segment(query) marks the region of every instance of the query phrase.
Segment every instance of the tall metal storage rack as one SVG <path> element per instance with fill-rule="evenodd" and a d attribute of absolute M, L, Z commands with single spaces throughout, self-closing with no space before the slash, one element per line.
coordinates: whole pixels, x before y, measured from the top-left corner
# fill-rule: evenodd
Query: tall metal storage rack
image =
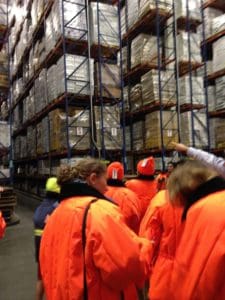
<path fill-rule="evenodd" d="M 119 17 L 120 4 L 116 1 L 98 1 L 50 0 L 45 3 L 44 8 L 31 35 L 31 39 L 26 45 L 11 79 L 11 84 L 24 77 L 24 68 L 29 60 L 30 54 L 34 49 L 37 42 L 47 38 L 47 20 L 53 9 L 60 4 L 61 26 L 61 34 L 55 38 L 52 48 L 42 62 L 38 64 L 33 74 L 28 79 L 19 95 L 13 101 L 10 112 L 15 112 L 16 106 L 20 112 L 19 126 L 13 133 L 14 144 L 17 138 L 25 136 L 30 127 L 35 131 L 37 136 L 37 124 L 46 117 L 48 125 L 47 144 L 46 149 L 50 150 L 51 137 L 54 136 L 54 130 L 49 130 L 52 121 L 49 115 L 57 109 L 64 109 L 66 121 L 66 142 L 65 147 L 52 151 L 48 151 L 41 154 L 32 155 L 21 157 L 14 157 L 15 173 L 15 185 L 18 189 L 41 195 L 44 188 L 44 181 L 47 176 L 55 173 L 55 163 L 61 158 L 67 158 L 67 162 L 74 157 L 89 155 L 109 160 L 120 159 L 125 163 L 125 151 L 122 145 L 124 130 L 119 121 L 113 133 L 107 131 L 104 117 L 111 114 L 113 121 L 115 116 L 110 112 L 115 108 L 116 112 L 123 107 L 121 71 L 120 60 L 118 64 L 117 79 L 109 69 L 108 73 L 118 85 L 116 98 L 103 82 L 102 73 L 104 72 L 103 68 L 109 68 L 108 63 L 117 66 L 117 56 L 120 51 L 120 22 Z M 48 70 L 59 61 L 63 61 L 63 73 L 62 80 L 65 91 L 53 99 L 33 115 L 27 119 L 23 117 L 25 101 L 34 85 L 44 68 Z M 115 30 L 104 15 L 103 2 L 112 4 L 118 18 L 118 31 Z M 33 1 L 28 1 L 26 6 L 27 10 L 26 15 L 21 24 L 16 36 L 15 43 L 11 48 L 11 60 L 12 60 L 26 22 L 31 16 L 31 8 Z M 78 119 L 88 115 L 88 125 L 84 133 L 76 123 L 76 119 L 70 118 L 70 109 L 80 109 Z M 91 42 L 90 10 L 92 3 L 95 3 L 96 33 L 97 40 Z M 114 46 L 107 42 L 107 36 L 104 36 L 101 20 L 111 29 L 109 38 L 118 40 L 118 44 Z M 74 69 L 68 68 L 67 60 L 70 54 L 78 56 L 77 63 L 74 59 Z M 84 149 L 77 149 L 77 145 L 86 135 L 91 136 Z M 71 143 L 70 134 L 81 130 L 77 143 Z M 43 162 L 48 166 L 44 174 L 39 174 L 38 169 L 39 162 Z M 79 70 L 85 65 L 88 71 L 85 80 L 79 76 Z M 112 139 L 114 150 L 107 146 L 104 138 L 107 134 L 108 139 Z M 91 75 L 94 61 L 97 65 L 97 79 Z M 65 13 L 69 5 L 71 10 L 68 18 Z M 72 86 L 76 85 L 76 93 L 70 92 Z M 81 15 L 85 21 L 83 28 L 80 22 Z M 122 135 L 117 140 L 117 134 L 122 130 Z M 96 118 L 100 115 L 100 121 L 97 126 Z M 51 40 L 47 40 L 45 44 L 49 46 Z M 24 147 L 22 141 L 19 146 Z M 39 142 L 37 137 L 34 143 Z M 83 59 L 79 62 L 81 55 Z M 48 79 L 46 85 L 48 90 Z M 83 93 L 84 90 L 89 92 Z"/>
<path fill-rule="evenodd" d="M 9 142 L 10 140 L 8 147 L 3 143 L 6 141 L 0 141 L 0 165 L 3 164 L 3 159 L 5 165 L 6 163 L 9 169 L 9 174 L 5 174 L 0 171 L 1 175 L 0 184 L 9 184 L 13 182 L 12 171 L 12 145 L 11 141 L 12 125 L 11 115 L 6 112 L 3 114 L 1 111 L 1 117 L 2 121 L 7 122 L 8 125 L 6 125 L 10 130 L 5 129 L 8 134 L 10 132 Z M 6 20 L 5 24 L 0 24 L 0 50 L 1 52 L 4 46 L 6 53 L 7 57 L 9 53 L 9 40 L 8 42 L 10 24 L 8 19 L 10 6 L 9 0 L 6 0 L 0 8 L 0 16 L 1 20 Z M 7 74 L 1 75 L 3 76 L 2 80 L 5 81 L 1 84 L 0 91 L 0 106 L 1 108 L 3 103 L 7 105 L 5 106 L 9 108 L 11 99 L 10 96 L 11 95 L 9 85 L 8 87 L 7 80 L 9 83 L 10 70 L 8 62 L 7 67 Z M 0 130 L 4 130 L 3 128 Z"/>
<path fill-rule="evenodd" d="M 206 36 L 205 32 L 206 30 L 204 22 L 203 27 L 204 36 L 201 45 L 205 62 L 213 60 L 213 47 L 214 43 L 225 36 L 225 31 L 224 29 L 211 35 L 212 36 Z M 212 8 L 217 9 L 224 13 L 225 13 L 225 2 L 221 0 L 208 0 L 206 1 L 202 1 L 202 9 L 203 19 L 205 16 L 205 8 Z M 207 73 L 207 69 L 206 71 L 205 84 L 207 90 L 212 86 L 214 87 L 216 83 L 215 81 L 225 75 L 225 69 L 223 68 L 216 72 L 211 73 Z M 225 109 L 223 108 L 219 109 L 215 107 L 214 110 L 208 112 L 209 119 L 209 123 L 212 119 L 218 119 L 222 120 L 223 124 L 225 123 Z M 209 144 L 212 151 L 219 155 L 224 156 L 225 144 L 223 141 L 220 145 L 212 145 L 212 143 Z M 208 100 L 215 103 L 217 99 L 210 99 L 209 97 L 212 95 L 208 95 Z M 216 98 L 216 95 L 213 96 Z"/>
<path fill-rule="evenodd" d="M 200 67 L 204 67 L 203 71 L 205 76 L 206 72 L 205 61 L 196 61 L 192 56 L 191 41 L 190 36 L 197 31 L 197 27 L 203 22 L 202 15 L 200 20 L 190 15 L 189 1 L 183 1 L 185 4 L 185 10 L 184 15 L 177 15 L 177 1 L 150 1 L 152 5 L 143 15 L 131 26 L 123 37 L 123 46 L 127 48 L 128 55 L 127 66 L 127 73 L 124 77 L 125 84 L 128 88 L 128 99 L 131 100 L 131 90 L 134 85 L 141 82 L 141 76 L 152 70 L 158 70 L 158 100 L 146 105 L 142 103 L 138 108 L 131 110 L 131 103 L 129 103 L 129 111 L 126 112 L 126 125 L 131 127 L 131 154 L 133 159 L 131 168 L 134 172 L 137 160 L 147 155 L 153 155 L 155 158 L 161 156 L 161 168 L 165 170 L 166 164 L 166 158 L 172 160 L 175 154 L 172 150 L 170 142 L 175 141 L 185 142 L 182 132 L 181 119 L 188 112 L 191 116 L 191 140 L 190 145 L 195 146 L 196 144 L 195 140 L 199 137 L 199 132 L 195 130 L 196 120 L 196 116 L 200 111 L 204 113 L 205 123 L 202 127 L 207 138 L 205 145 L 209 144 L 209 127 L 207 113 L 207 89 L 204 89 L 204 103 L 194 103 L 193 82 L 194 74 Z M 160 116 L 160 123 L 159 128 L 161 140 L 157 147 L 148 146 L 146 142 L 142 149 L 134 149 L 134 127 L 136 130 L 136 122 L 146 120 L 146 114 L 158 111 Z M 132 68 L 131 63 L 131 46 L 133 39 L 143 33 L 151 34 L 157 37 L 157 62 L 141 64 Z M 185 59 L 179 56 L 178 41 L 178 33 L 185 32 L 187 39 L 187 57 Z M 181 88 L 179 83 L 183 76 L 187 76 L 188 82 L 189 96 L 185 103 L 181 103 Z M 168 87 L 173 76 L 174 82 L 174 90 L 170 97 L 165 100 L 164 93 Z M 170 36 L 171 41 L 170 45 L 161 46 L 161 37 L 165 40 Z M 168 79 L 163 84 L 163 71 L 172 71 Z M 126 26 L 128 27 L 127 3 L 129 0 L 125 1 Z M 164 121 L 165 116 L 165 112 L 170 112 L 171 116 L 167 122 Z M 172 122 L 176 123 L 173 134 L 169 129 Z M 143 133 L 142 137 L 146 138 L 146 128 L 143 128 Z M 167 134 L 171 134 L 171 138 L 166 138 Z M 199 40 L 195 40 L 194 43 L 199 43 Z M 202 90 L 203 88 L 203 79 L 202 81 Z"/>

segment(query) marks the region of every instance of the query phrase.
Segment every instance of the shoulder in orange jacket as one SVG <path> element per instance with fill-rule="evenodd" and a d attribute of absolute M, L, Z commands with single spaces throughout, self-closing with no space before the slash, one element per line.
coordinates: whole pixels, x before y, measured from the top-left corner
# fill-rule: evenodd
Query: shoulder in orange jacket
<path fill-rule="evenodd" d="M 158 300 L 171 299 L 169 293 L 169 288 L 175 255 L 183 230 L 183 223 L 181 222 L 182 208 L 173 207 L 168 200 L 168 194 L 166 190 L 161 191 L 153 198 L 143 219 L 140 226 L 140 236 L 145 237 L 154 242 L 154 252 L 152 258 L 152 272 L 150 278 L 150 284 L 149 297 L 153 300 Z M 179 298 L 183 300 L 187 298 Z"/>
<path fill-rule="evenodd" d="M 138 202 L 137 195 L 132 191 L 125 187 L 119 186 L 108 186 L 108 189 L 105 195 L 106 197 L 110 198 L 116 203 L 117 203 L 124 217 L 126 224 L 134 231 L 138 234 L 139 230 L 140 220 L 140 215 L 138 206 Z"/>
<path fill-rule="evenodd" d="M 2 213 L 0 210 L 0 238 L 2 238 L 4 236 L 6 225 L 5 221 L 2 215 Z"/>
<path fill-rule="evenodd" d="M 225 190 L 211 194 L 195 203 L 189 210 L 187 215 L 185 227 L 180 244 L 177 251 L 171 284 L 171 290 L 173 293 L 173 300 L 187 299 L 190 300 L 218 300 L 225 299 L 225 286 L 224 282 L 225 274 Z"/>
<path fill-rule="evenodd" d="M 121 291 L 124 291 L 124 300 L 137 300 L 135 284 L 140 284 L 144 281 L 149 269 L 148 261 L 151 259 L 152 249 L 151 243 L 145 239 L 139 237 L 125 225 L 123 218 L 117 206 L 105 200 L 99 200 L 92 204 L 88 213 L 86 231 L 86 241 L 85 258 L 89 300 L 121 300 Z M 49 219 L 42 237 L 40 258 L 41 268 L 46 294 L 48 300 L 78 300 L 83 299 L 83 263 L 82 240 L 82 224 L 84 209 L 94 197 L 74 197 L 61 202 Z"/>
<path fill-rule="evenodd" d="M 140 212 L 141 219 L 142 219 L 153 197 L 156 195 L 157 191 L 157 183 L 155 179 L 151 180 L 145 179 L 131 179 L 126 182 L 126 187 L 135 192 L 138 197 L 138 205 Z"/>

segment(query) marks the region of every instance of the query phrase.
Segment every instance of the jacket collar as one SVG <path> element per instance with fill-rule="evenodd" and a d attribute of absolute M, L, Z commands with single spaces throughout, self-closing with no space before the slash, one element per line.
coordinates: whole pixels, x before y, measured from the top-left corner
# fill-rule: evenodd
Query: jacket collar
<path fill-rule="evenodd" d="M 108 179 L 107 182 L 108 186 L 123 187 L 125 187 L 125 185 L 123 181 L 114 179 Z"/>
<path fill-rule="evenodd" d="M 71 182 L 64 183 L 61 187 L 61 191 L 60 196 L 61 201 L 67 198 L 78 196 L 91 196 L 95 197 L 99 199 L 103 199 L 107 200 L 111 202 L 111 201 L 95 189 L 87 184 L 86 182 L 78 179 Z"/>
<path fill-rule="evenodd" d="M 189 209 L 194 203 L 203 198 L 213 193 L 219 192 L 220 191 L 225 190 L 225 180 L 222 178 L 218 176 L 217 176 L 199 186 L 195 192 L 191 194 L 191 195 L 188 200 L 188 202 L 184 209 L 182 216 L 182 221 L 184 221 L 186 219 L 187 213 Z"/>
<path fill-rule="evenodd" d="M 152 181 L 156 178 L 152 175 L 146 175 L 138 174 L 137 179 L 139 179 L 148 181 Z"/>

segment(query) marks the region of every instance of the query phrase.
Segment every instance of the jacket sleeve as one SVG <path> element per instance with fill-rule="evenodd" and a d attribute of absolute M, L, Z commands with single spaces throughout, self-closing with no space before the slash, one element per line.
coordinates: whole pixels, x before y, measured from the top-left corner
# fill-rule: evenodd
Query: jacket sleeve
<path fill-rule="evenodd" d="M 152 248 L 152 244 L 147 240 L 139 237 L 125 225 L 122 216 L 119 211 L 118 208 L 109 203 L 103 203 L 101 200 L 92 205 L 91 212 L 90 240 L 92 244 L 93 258 L 95 266 L 99 269 L 102 279 L 107 285 L 116 290 L 122 290 L 132 283 L 135 283 L 140 286 L 149 277 L 149 261 L 151 260 Z"/>
<path fill-rule="evenodd" d="M 3 219 L 2 214 L 0 211 L 0 238 L 2 238 L 4 236 L 6 225 L 4 218 Z"/>
<path fill-rule="evenodd" d="M 220 175 L 224 178 L 225 178 L 225 160 L 222 158 L 210 153 L 197 149 L 190 147 L 189 149 L 188 147 L 187 154 L 188 156 L 200 161 L 206 165 L 207 166 L 214 169 Z"/>

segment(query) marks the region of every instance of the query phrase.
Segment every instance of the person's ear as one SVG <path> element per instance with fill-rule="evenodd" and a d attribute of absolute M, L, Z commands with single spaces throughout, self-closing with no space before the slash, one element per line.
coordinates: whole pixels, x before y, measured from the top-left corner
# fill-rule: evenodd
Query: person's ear
<path fill-rule="evenodd" d="M 94 184 L 95 186 L 97 176 L 96 173 L 91 173 L 91 175 L 89 177 L 89 184 L 93 186 Z"/>

